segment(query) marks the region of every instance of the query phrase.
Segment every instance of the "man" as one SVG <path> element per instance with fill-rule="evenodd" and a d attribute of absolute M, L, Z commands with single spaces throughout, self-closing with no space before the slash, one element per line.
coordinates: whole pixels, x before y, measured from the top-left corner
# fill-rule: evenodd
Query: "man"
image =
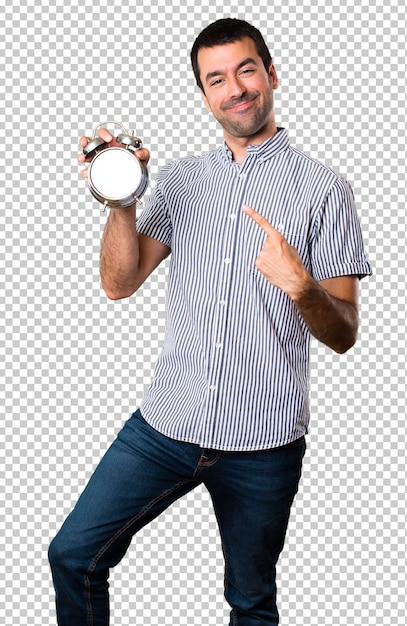
<path fill-rule="evenodd" d="M 111 210 L 102 241 L 100 278 L 109 299 L 126 298 L 136 291 L 159 263 L 172 253 L 168 288 L 166 337 L 153 380 L 138 411 L 129 419 L 99 465 L 76 506 L 51 545 L 50 552 L 60 626 L 105 626 L 109 620 L 107 581 L 109 570 L 122 559 L 134 534 L 183 494 L 203 482 L 211 495 L 220 530 L 225 560 L 225 596 L 232 608 L 230 624 L 241 626 L 273 626 L 279 623 L 276 601 L 275 569 L 284 541 L 291 505 L 298 488 L 309 416 L 307 392 L 310 334 L 342 354 L 356 341 L 358 325 L 358 280 L 370 273 L 350 188 L 340 176 L 290 146 L 286 131 L 276 126 L 272 94 L 279 84 L 269 51 L 259 31 L 242 20 L 225 19 L 210 25 L 198 36 L 191 53 L 192 65 L 205 105 L 223 127 L 225 142 L 220 148 L 200 157 L 182 159 L 163 167 L 151 197 L 135 228 L 135 208 Z M 103 128 L 99 134 L 109 142 L 113 137 Z M 147 161 L 147 150 L 138 154 Z"/>

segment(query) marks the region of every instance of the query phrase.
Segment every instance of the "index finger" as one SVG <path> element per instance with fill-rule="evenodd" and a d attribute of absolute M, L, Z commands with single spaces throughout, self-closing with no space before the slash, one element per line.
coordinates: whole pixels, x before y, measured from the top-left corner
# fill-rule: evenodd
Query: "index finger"
<path fill-rule="evenodd" d="M 272 235 L 278 232 L 267 220 L 267 219 L 256 211 L 251 207 L 247 205 L 243 205 L 243 211 L 268 235 Z"/>

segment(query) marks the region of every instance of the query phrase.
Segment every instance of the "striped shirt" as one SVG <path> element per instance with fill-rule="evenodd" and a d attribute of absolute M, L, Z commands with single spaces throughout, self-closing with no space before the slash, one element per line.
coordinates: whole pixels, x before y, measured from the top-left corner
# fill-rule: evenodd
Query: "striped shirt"
<path fill-rule="evenodd" d="M 234 162 L 226 144 L 200 157 L 187 157 L 166 165 L 159 173 L 155 188 L 137 223 L 138 231 L 171 247 L 171 257 L 168 281 L 166 331 L 163 348 L 156 365 L 153 381 L 145 393 L 141 408 L 142 415 L 151 426 L 168 437 L 197 444 L 203 447 L 228 451 L 247 451 L 271 448 L 292 442 L 306 433 L 309 420 L 308 390 L 310 333 L 293 301 L 282 291 L 272 285 L 255 267 L 255 260 L 263 245 L 266 234 L 242 211 L 242 204 L 249 204 L 265 217 L 298 251 L 306 268 L 317 281 L 344 275 L 368 276 L 371 272 L 365 253 L 351 189 L 345 180 L 330 169 L 290 146 L 286 131 L 280 128 L 278 133 L 259 146 L 249 146 L 246 158 L 241 165 Z"/>

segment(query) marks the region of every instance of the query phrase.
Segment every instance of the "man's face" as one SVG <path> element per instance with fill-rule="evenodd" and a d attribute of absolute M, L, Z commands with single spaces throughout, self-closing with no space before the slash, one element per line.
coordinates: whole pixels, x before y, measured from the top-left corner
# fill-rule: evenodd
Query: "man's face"
<path fill-rule="evenodd" d="M 198 53 L 198 62 L 202 84 L 204 89 L 203 98 L 205 105 L 213 114 L 225 131 L 225 136 L 244 138 L 266 135 L 272 128 L 274 122 L 273 101 L 273 89 L 277 89 L 278 83 L 277 76 L 273 65 L 266 71 L 262 59 L 258 54 L 253 39 L 245 38 L 240 41 L 212 47 L 200 49 Z"/>

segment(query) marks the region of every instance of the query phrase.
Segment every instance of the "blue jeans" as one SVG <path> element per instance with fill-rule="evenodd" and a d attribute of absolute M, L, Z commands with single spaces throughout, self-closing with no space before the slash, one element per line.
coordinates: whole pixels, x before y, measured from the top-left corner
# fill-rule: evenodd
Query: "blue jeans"
<path fill-rule="evenodd" d="M 101 461 L 76 505 L 50 546 L 49 556 L 56 593 L 58 626 L 107 626 L 109 622 L 108 573 L 124 556 L 134 534 L 181 496 L 203 482 L 210 493 L 219 526 L 225 560 L 225 596 L 231 608 L 230 626 L 275 626 L 279 621 L 276 600 L 275 567 L 283 546 L 291 505 L 297 491 L 305 447 L 304 438 L 284 447 L 259 452 L 225 452 L 203 449 L 196 445 L 168 439 L 148 425 L 138 410 L 127 422 Z"/>

